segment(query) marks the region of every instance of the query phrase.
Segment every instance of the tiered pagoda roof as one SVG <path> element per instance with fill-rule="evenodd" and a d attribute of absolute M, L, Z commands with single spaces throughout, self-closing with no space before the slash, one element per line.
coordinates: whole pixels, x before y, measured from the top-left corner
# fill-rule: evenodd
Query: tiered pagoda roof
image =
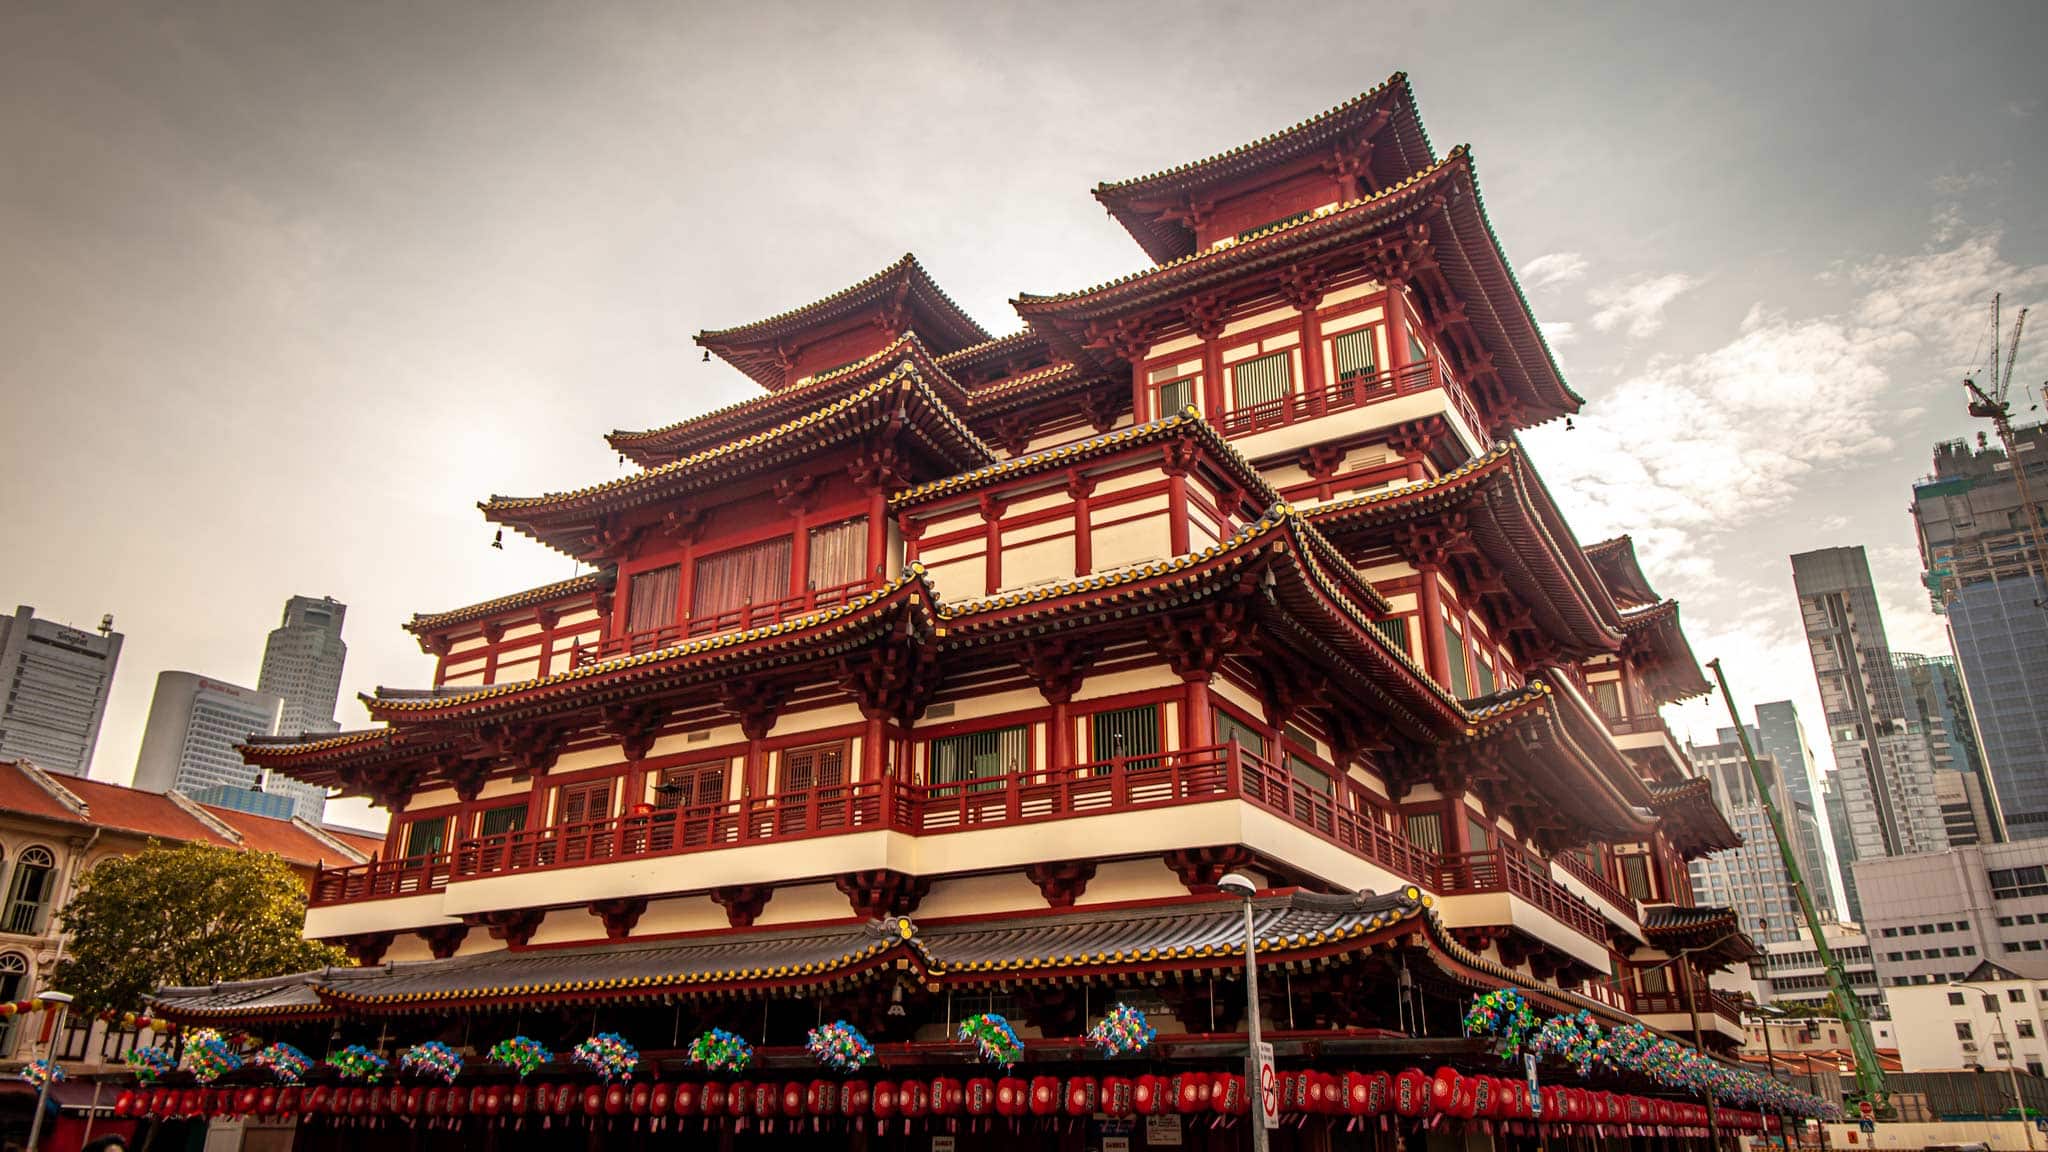
<path fill-rule="evenodd" d="M 494 496 L 480 505 L 487 518 L 513 528 L 563 552 L 586 559 L 603 556 L 617 544 L 606 537 L 623 529 L 617 518 L 628 513 L 677 503 L 732 481 L 880 433 L 901 438 L 901 443 L 927 462 L 927 475 L 945 475 L 995 462 L 999 454 L 974 434 L 926 379 L 913 356 L 857 390 L 758 434 L 706 447 L 645 471 L 582 489 L 536 497 Z"/>
<path fill-rule="evenodd" d="M 1378 86 L 1326 112 L 1252 142 L 1209 157 L 1136 178 L 1100 184 L 1093 193 L 1157 263 L 1167 263 L 1194 253 L 1197 235 L 1188 218 L 1195 207 L 1220 185 L 1250 176 L 1333 168 L 1348 160 L 1361 164 L 1364 185 L 1385 188 L 1430 165 L 1435 158 L 1422 125 L 1406 73 L 1396 73 Z"/>
<path fill-rule="evenodd" d="M 1391 542 L 1405 527 L 1453 519 L 1484 570 L 1470 573 L 1472 588 L 1495 588 L 1494 596 L 1513 595 L 1509 617 L 1524 616 L 1568 655 L 1582 657 L 1616 651 L 1623 641 L 1622 618 L 1517 440 L 1509 439 L 1466 465 L 1439 478 L 1316 505 L 1304 514 L 1329 537 L 1353 552 Z"/>
<path fill-rule="evenodd" d="M 1480 756 L 1451 756 L 1474 788 L 1511 816 L 1518 828 L 1553 849 L 1577 843 L 1572 833 L 1625 842 L 1647 837 L 1656 822 L 1649 792 L 1625 756 L 1613 744 L 1600 717 L 1569 683 L 1534 680 L 1521 687 L 1496 694 L 1472 709 L 1475 727 L 1464 743 Z"/>
<path fill-rule="evenodd" d="M 1663 819 L 1663 827 L 1667 837 L 1684 858 L 1688 860 L 1742 846 L 1743 839 L 1729 824 L 1712 796 L 1711 783 L 1706 777 L 1697 777 L 1681 782 L 1668 784 L 1650 783 L 1653 807 Z"/>
<path fill-rule="evenodd" d="M 1679 622 L 1679 606 L 1676 600 L 1665 600 L 1651 607 L 1624 611 L 1621 618 L 1622 628 L 1628 639 L 1627 643 L 1644 670 L 1645 678 L 1657 703 L 1672 703 L 1708 693 L 1712 688 L 1704 675 Z"/>
<path fill-rule="evenodd" d="M 1644 935 L 1650 943 L 1670 954 L 1686 951 L 1707 972 L 1717 971 L 1762 954 L 1742 929 L 1736 911 L 1726 906 L 1682 906 L 1671 904 L 1645 906 L 1642 915 Z"/>
<path fill-rule="evenodd" d="M 787 378 L 794 343 L 839 325 L 873 322 L 884 325 L 892 336 L 916 330 L 928 346 L 940 352 L 951 352 L 991 341 L 988 333 L 937 286 L 912 253 L 861 282 L 805 306 L 738 327 L 700 332 L 695 341 L 772 391 L 795 383 Z"/>
<path fill-rule="evenodd" d="M 1119 322 L 1143 319 L 1193 294 L 1233 288 L 1303 265 L 1337 260 L 1348 251 L 1356 258 L 1377 239 L 1389 239 L 1402 247 L 1418 234 L 1427 238 L 1428 256 L 1374 254 L 1374 259 L 1391 258 L 1456 298 L 1459 309 L 1441 319 L 1469 326 L 1483 355 L 1471 358 L 1473 375 L 1488 374 L 1498 382 L 1492 389 L 1513 403 L 1503 421 L 1524 427 L 1578 411 L 1583 402 L 1564 382 L 1486 217 L 1469 151 L 1461 145 L 1442 160 L 1394 185 L 1329 210 L 1287 222 L 1090 289 L 1052 295 L 1021 295 L 1013 302 L 1019 313 L 1063 358 L 1100 364 L 1107 335 Z"/>
<path fill-rule="evenodd" d="M 1649 583 L 1640 566 L 1632 538 L 1628 534 L 1585 546 L 1584 551 L 1588 560 L 1600 575 L 1614 601 L 1626 607 L 1639 607 L 1656 604 L 1660 599 Z"/>

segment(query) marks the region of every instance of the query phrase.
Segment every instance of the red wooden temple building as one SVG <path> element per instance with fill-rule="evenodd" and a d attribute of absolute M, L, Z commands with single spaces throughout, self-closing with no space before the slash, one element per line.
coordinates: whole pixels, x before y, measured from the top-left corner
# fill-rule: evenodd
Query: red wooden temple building
<path fill-rule="evenodd" d="M 1578 411 L 1487 219 L 1469 152 L 1432 149 L 1402 75 L 1333 110 L 1221 155 L 1094 190 L 1152 263 L 1093 289 L 1015 299 L 1023 330 L 993 338 L 910 255 L 842 292 L 774 317 L 698 335 L 699 344 L 762 386 L 761 396 L 671 425 L 608 437 L 638 467 L 625 477 L 548 495 L 489 498 L 485 517 L 583 562 L 587 575 L 411 621 L 432 681 L 364 699 L 375 726 L 334 735 L 254 740 L 250 763 L 377 802 L 392 814 L 382 857 L 318 876 L 305 931 L 345 946 L 361 967 L 159 995 L 161 1015 L 330 1049 L 440 1039 L 473 1055 L 517 1031 L 564 1049 L 595 1031 L 619 1031 L 670 1081 L 691 1036 L 723 1026 L 757 1046 L 756 1080 L 820 1075 L 800 1049 L 808 1028 L 844 1017 L 876 1043 L 888 1079 L 982 1075 L 950 1029 L 970 1013 L 1003 1013 L 1025 1041 L 1025 1073 L 1105 1074 L 1078 1038 L 1111 1002 L 1140 1006 L 1161 1036 L 1132 1069 L 1240 1070 L 1245 1020 L 1241 904 L 1215 887 L 1226 871 L 1254 878 L 1262 1016 L 1284 1071 L 1448 1066 L 1517 1077 L 1459 1026 L 1475 994 L 1517 988 L 1539 1009 L 1647 1026 L 1724 1053 L 1744 1038 L 1737 1011 L 1705 977 L 1754 953 L 1727 910 L 1694 906 L 1686 861 L 1738 843 L 1657 710 L 1707 690 L 1671 603 L 1653 593 L 1627 540 L 1581 545 L 1519 443 L 1518 431 Z M 695 1122 L 727 1142 L 926 1148 L 940 1124 L 768 1123 Z M 1118 1132 L 1095 1121 L 960 1129 L 963 1146 L 1101 1148 Z M 1274 1146 L 1315 1150 L 1389 1141 L 1386 1125 L 1287 1122 Z M 587 1128 L 499 1120 L 489 1139 L 557 1145 Z M 1193 1148 L 1247 1147 L 1244 1122 L 1175 1129 Z M 341 1147 L 362 1134 L 308 1122 L 299 1144 Z M 608 1118 L 587 1139 L 673 1139 Z M 485 1139 L 474 1118 L 409 1138 Z"/>

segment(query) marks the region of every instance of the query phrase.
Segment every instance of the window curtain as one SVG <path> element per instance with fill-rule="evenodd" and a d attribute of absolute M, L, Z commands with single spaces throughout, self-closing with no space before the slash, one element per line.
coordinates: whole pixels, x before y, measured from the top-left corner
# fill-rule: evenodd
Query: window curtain
<path fill-rule="evenodd" d="M 693 617 L 713 617 L 737 610 L 744 606 L 772 603 L 789 597 L 792 542 L 790 536 L 780 538 L 707 556 L 697 561 L 691 613 Z"/>
<path fill-rule="evenodd" d="M 807 587 L 811 590 L 838 588 L 863 581 L 866 577 L 868 526 L 864 519 L 851 519 L 811 529 L 809 533 Z"/>
<path fill-rule="evenodd" d="M 628 632 L 639 634 L 675 624 L 679 587 L 680 565 L 671 565 L 633 576 L 630 582 L 627 625 Z"/>

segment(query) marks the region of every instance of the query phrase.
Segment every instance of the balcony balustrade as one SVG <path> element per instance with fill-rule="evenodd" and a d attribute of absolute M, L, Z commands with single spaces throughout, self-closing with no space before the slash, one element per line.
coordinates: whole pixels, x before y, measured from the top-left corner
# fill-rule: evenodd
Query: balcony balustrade
<path fill-rule="evenodd" d="M 1462 386 L 1444 374 L 1439 361 L 1433 358 L 1412 363 L 1396 371 L 1361 372 L 1318 389 L 1293 393 L 1268 401 L 1234 408 L 1222 414 L 1217 425 L 1227 438 L 1244 436 L 1401 396 L 1442 389 L 1472 429 L 1483 428 L 1476 408 Z"/>
<path fill-rule="evenodd" d="M 314 907 L 442 891 L 452 881 L 880 830 L 923 836 L 1228 800 L 1244 801 L 1413 883 L 1441 894 L 1508 891 L 1594 940 L 1605 941 L 1607 927 L 1597 911 L 1552 879 L 1541 861 L 1517 849 L 1442 856 L 1414 844 L 1370 812 L 1358 812 L 1235 743 L 949 782 L 860 781 L 708 804 L 639 811 L 595 821 L 513 831 L 462 840 L 449 852 L 319 871 L 310 898 Z"/>
<path fill-rule="evenodd" d="M 1690 1015 L 1690 1008 L 1684 991 L 1650 993 L 1637 991 L 1630 995 L 1630 1011 L 1639 1016 L 1665 1014 Z M 1736 1001 L 1716 990 L 1704 988 L 1697 991 L 1697 1003 L 1703 1029 L 1711 1025 L 1710 1016 L 1717 1016 L 1740 1027 L 1742 1023 L 1741 1007 Z"/>
<path fill-rule="evenodd" d="M 580 667 L 606 659 L 674 647 L 697 637 L 770 625 L 805 613 L 844 604 L 871 590 L 876 584 L 870 579 L 832 587 L 807 590 L 779 600 L 746 603 L 727 611 L 692 616 L 676 624 L 612 636 L 577 644 L 572 650 L 571 667 Z"/>

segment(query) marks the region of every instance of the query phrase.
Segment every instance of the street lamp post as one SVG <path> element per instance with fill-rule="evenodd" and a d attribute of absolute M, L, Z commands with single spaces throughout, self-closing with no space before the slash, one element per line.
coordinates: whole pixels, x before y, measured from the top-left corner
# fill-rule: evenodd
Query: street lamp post
<path fill-rule="evenodd" d="M 35 999 L 45 1005 L 55 1005 L 53 1022 L 45 1057 L 49 1067 L 39 1091 L 26 1147 L 29 1152 L 36 1152 L 49 1100 L 56 1076 L 55 1050 L 62 1032 L 66 1011 L 73 1000 L 73 995 L 59 991 L 44 991 L 36 994 Z"/>
<path fill-rule="evenodd" d="M 1782 1018 L 1785 1014 L 1783 1010 L 1770 1005 L 1759 1003 L 1755 1006 L 1760 1019 L 1765 1043 L 1767 1062 L 1767 1076 L 1774 1081 L 1778 1079 L 1771 1031 L 1773 1018 Z M 1785 1118 L 1781 1116 L 1781 1142 L 1786 1152 L 1790 1152 L 1789 1135 L 1785 1127 Z"/>
<path fill-rule="evenodd" d="M 1221 891 L 1242 897 L 1244 917 L 1248 1048 L 1246 1066 L 1248 1071 L 1247 1084 L 1255 1095 L 1251 1122 L 1252 1152 L 1268 1152 L 1269 1139 L 1264 1120 L 1264 1094 L 1266 1090 L 1261 1059 L 1262 1040 L 1256 960 L 1256 940 L 1253 900 L 1257 888 L 1246 876 L 1230 872 L 1219 879 L 1218 886 Z"/>
<path fill-rule="evenodd" d="M 1697 1008 L 1695 970 L 1688 960 L 1690 952 L 1701 950 L 1697 948 L 1679 950 L 1680 973 L 1684 980 L 1691 1026 L 1695 1048 L 1703 1055 L 1707 1054 Z M 1706 1108 L 1710 1149 L 1717 1149 L 1719 1145 L 1717 1114 L 1715 1094 L 1710 1084 L 1705 1091 Z"/>
<path fill-rule="evenodd" d="M 1998 1005 L 1998 995 L 1976 986 L 1953 980 L 1948 983 L 1951 988 L 1966 988 L 1977 992 L 1992 1000 L 1997 1009 L 1991 1012 L 1997 1031 L 1998 1043 L 2005 1047 L 2008 1072 L 2017 1110 L 2029 1152 L 2033 1152 L 2035 1145 L 2032 1125 L 2028 1121 L 2026 1108 L 2019 1084 L 2015 1052 L 2004 1030 L 2002 1005 Z"/>

